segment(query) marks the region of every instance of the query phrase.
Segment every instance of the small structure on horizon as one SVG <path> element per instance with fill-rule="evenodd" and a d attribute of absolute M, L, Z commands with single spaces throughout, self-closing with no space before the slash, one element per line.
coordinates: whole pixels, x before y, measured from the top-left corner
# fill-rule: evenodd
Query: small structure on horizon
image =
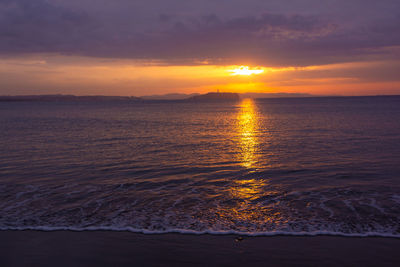
<path fill-rule="evenodd" d="M 215 101 L 219 102 L 224 101 L 236 101 L 240 100 L 240 98 L 239 94 L 235 93 L 231 93 L 223 92 L 224 93 L 216 92 L 212 92 L 205 94 L 191 97 L 187 100 L 192 101 Z"/>

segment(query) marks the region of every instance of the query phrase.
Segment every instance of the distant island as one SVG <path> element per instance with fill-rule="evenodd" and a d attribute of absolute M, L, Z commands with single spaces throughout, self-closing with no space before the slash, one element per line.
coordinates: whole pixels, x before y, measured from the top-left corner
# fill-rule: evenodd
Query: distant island
<path fill-rule="evenodd" d="M 201 94 L 197 93 L 187 94 L 179 93 L 167 93 L 169 94 L 158 95 L 154 95 L 142 96 L 139 98 L 146 100 L 182 100 L 190 98 L 194 96 L 197 96 Z"/>
<path fill-rule="evenodd" d="M 225 93 L 215 92 L 211 92 L 206 94 L 201 95 L 193 96 L 187 99 L 189 101 L 196 101 L 194 102 L 203 101 L 219 101 L 217 102 L 224 101 L 237 101 L 241 98 L 240 97 L 238 93 Z"/>
<path fill-rule="evenodd" d="M 305 93 L 242 93 L 241 96 L 243 98 L 298 98 L 311 97 L 315 97 L 318 95 L 314 95 Z"/>
<path fill-rule="evenodd" d="M 141 96 L 140 98 L 147 100 L 181 100 L 190 99 L 194 100 L 203 99 L 212 99 L 214 98 L 218 100 L 218 98 L 225 99 L 226 96 L 224 95 L 217 96 L 218 92 L 209 92 L 211 93 L 204 94 L 192 93 L 194 94 L 172 93 L 161 95 L 157 95 Z M 288 98 L 311 97 L 315 97 L 316 95 L 309 94 L 305 93 L 253 93 L 219 93 L 220 94 L 233 94 L 237 95 L 241 98 Z"/>
<path fill-rule="evenodd" d="M 27 95 L 5 96 L 0 96 L 0 102 L 21 101 L 41 101 L 48 102 L 46 101 L 57 102 L 69 101 L 78 102 L 91 102 L 114 101 L 132 101 L 136 102 L 158 101 L 184 101 L 199 102 L 212 101 L 216 102 L 225 101 L 237 101 L 243 98 L 287 98 L 312 97 L 316 97 L 316 95 L 297 93 L 246 93 L 216 92 L 210 92 L 205 94 L 200 94 L 196 93 L 190 94 L 184 94 L 176 93 L 161 95 L 153 95 L 137 97 L 133 96 L 102 96 L 104 95 L 81 96 L 57 94 L 53 95 Z"/>

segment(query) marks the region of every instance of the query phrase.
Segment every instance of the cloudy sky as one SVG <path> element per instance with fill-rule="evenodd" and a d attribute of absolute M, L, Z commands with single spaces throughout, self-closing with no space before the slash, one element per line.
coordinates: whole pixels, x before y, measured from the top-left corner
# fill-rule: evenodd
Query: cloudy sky
<path fill-rule="evenodd" d="M 294 92 L 327 95 L 355 95 L 400 94 L 400 0 L 394 0 L 174 0 L 0 0 L 0 95 L 42 94 L 111 95 L 132 95 L 136 96 L 177 92 L 187 93 L 219 90 L 241 92 Z M 263 70 L 262 73 L 250 75 L 233 75 L 233 70 L 246 65 L 251 70 Z"/>

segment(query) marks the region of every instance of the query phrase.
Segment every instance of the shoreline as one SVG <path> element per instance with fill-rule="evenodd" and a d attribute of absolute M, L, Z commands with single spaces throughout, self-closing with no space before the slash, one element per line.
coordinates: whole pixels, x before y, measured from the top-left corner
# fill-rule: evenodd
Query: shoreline
<path fill-rule="evenodd" d="M 125 231 L 52 231 L 26 230 L 0 230 L 0 266 L 157 266 L 244 266 L 318 266 L 322 265 L 333 266 L 400 266 L 400 239 L 391 237 L 349 237 L 324 235 L 312 236 L 290 236 L 286 235 L 264 236 L 252 236 L 226 235 L 165 233 L 161 234 L 144 234 Z"/>
<path fill-rule="evenodd" d="M 116 227 L 82 227 L 84 228 L 76 227 L 54 227 L 41 226 L 37 227 L 14 227 L 0 228 L 0 231 L 28 231 L 51 232 L 63 231 L 72 232 L 127 232 L 136 234 L 153 235 L 173 234 L 186 235 L 193 235 L 197 236 L 202 235 L 231 236 L 254 237 L 269 237 L 282 236 L 305 237 L 327 236 L 338 237 L 368 238 L 389 238 L 400 239 L 400 234 L 392 234 L 375 232 L 357 233 L 349 233 L 325 231 L 303 232 L 278 231 L 274 232 L 252 232 L 228 231 L 216 231 L 208 230 L 202 231 L 178 229 L 162 230 L 151 230 L 139 229 L 128 227 L 124 227 L 120 228 Z"/>

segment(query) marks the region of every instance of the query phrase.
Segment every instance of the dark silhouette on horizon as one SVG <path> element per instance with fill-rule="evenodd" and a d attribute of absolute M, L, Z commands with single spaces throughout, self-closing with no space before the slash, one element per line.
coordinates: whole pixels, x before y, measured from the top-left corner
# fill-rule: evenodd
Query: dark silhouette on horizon
<path fill-rule="evenodd" d="M 238 93 L 227 93 L 215 92 L 212 92 L 205 94 L 191 97 L 187 100 L 190 101 L 232 101 L 236 101 L 240 100 L 240 97 Z"/>

